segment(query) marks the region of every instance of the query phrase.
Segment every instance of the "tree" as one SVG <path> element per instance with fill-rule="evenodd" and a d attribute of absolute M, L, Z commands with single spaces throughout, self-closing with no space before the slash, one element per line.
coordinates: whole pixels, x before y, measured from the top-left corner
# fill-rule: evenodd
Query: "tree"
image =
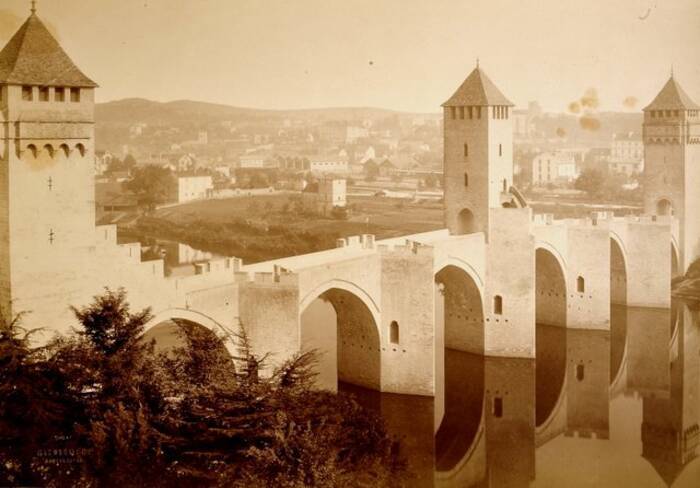
<path fill-rule="evenodd" d="M 575 181 L 574 188 L 586 192 L 591 197 L 599 196 L 602 193 L 605 181 L 603 174 L 599 171 L 595 169 L 584 169 Z"/>
<path fill-rule="evenodd" d="M 127 154 L 124 159 L 122 163 L 123 169 L 130 172 L 137 166 L 137 162 L 132 154 Z"/>
<path fill-rule="evenodd" d="M 287 486 L 386 486 L 399 483 L 403 464 L 398 461 L 396 444 L 390 440 L 381 419 L 346 396 L 313 389 L 315 351 L 297 354 L 263 377 L 269 355 L 255 356 L 244 327 L 232 337 L 219 335 L 187 321 L 175 321 L 183 344 L 163 354 L 154 354 L 154 343 L 143 340 L 144 326 L 152 318 L 148 309 L 132 313 L 123 290 L 106 290 L 86 307 L 72 309 L 80 325 L 72 336 L 56 338 L 47 348 L 32 350 L 15 322 L 0 332 L 0 484 L 55 486 Z M 85 453 L 67 468 L 36 455 L 39 446 Z M 222 341 L 235 341 L 238 351 L 232 358 Z"/>
<path fill-rule="evenodd" d="M 346 207 L 336 206 L 335 205 L 331 211 L 331 215 L 334 219 L 339 220 L 347 220 L 348 218 L 348 212 Z"/>
<path fill-rule="evenodd" d="M 135 194 L 137 198 L 139 206 L 150 211 L 154 210 L 156 205 L 164 203 L 170 200 L 175 188 L 176 182 L 174 177 L 169 169 L 152 165 L 147 166 L 135 169 L 132 174 L 132 179 L 124 183 L 125 188 Z"/>
<path fill-rule="evenodd" d="M 375 181 L 380 173 L 379 165 L 375 161 L 370 159 L 364 165 L 365 181 Z"/>

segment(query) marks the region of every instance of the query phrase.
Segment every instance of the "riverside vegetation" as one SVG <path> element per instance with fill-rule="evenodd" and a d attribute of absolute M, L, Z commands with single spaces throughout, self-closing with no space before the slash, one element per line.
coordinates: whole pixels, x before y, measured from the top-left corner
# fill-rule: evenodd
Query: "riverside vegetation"
<path fill-rule="evenodd" d="M 314 352 L 297 355 L 278 367 L 270 377 L 258 374 L 268 358 L 254 356 L 244 329 L 234 338 L 239 352 L 233 359 L 223 347 L 222 338 L 194 324 L 177 322 L 183 345 L 156 353 L 154 342 L 143 340 L 144 325 L 152 318 L 149 309 L 131 313 L 124 291 L 107 290 L 86 307 L 73 309 L 79 325 L 71 335 L 57 337 L 44 347 L 32 348 L 30 338 L 37 331 L 24 331 L 20 316 L 0 327 L 0 486 L 183 486 L 284 487 L 399 486 L 405 468 L 399 457 L 399 444 L 390 438 L 379 416 L 362 408 L 349 396 L 313 389 Z"/>

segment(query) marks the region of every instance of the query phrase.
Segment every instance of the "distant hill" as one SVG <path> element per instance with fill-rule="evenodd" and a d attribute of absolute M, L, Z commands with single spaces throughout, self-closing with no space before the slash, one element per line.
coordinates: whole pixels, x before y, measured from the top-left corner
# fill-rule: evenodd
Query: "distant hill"
<path fill-rule="evenodd" d="M 206 123 L 224 121 L 241 122 L 291 118 L 296 119 L 321 121 L 326 120 L 347 120 L 378 119 L 394 115 L 405 116 L 420 115 L 369 107 L 331 108 L 296 110 L 268 110 L 236 107 L 218 104 L 183 100 L 163 103 L 143 99 L 133 98 L 98 104 L 96 106 L 96 119 L 98 124 L 126 124 L 145 123 L 159 125 L 177 125 L 182 122 L 193 123 Z M 436 117 L 439 114 L 429 114 Z"/>

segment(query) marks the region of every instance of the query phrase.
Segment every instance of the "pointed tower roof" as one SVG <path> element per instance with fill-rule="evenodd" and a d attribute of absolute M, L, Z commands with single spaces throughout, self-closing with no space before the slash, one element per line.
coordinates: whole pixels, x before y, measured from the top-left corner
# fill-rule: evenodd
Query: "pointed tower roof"
<path fill-rule="evenodd" d="M 700 109 L 700 106 L 691 99 L 677 82 L 672 75 L 653 101 L 643 111 L 651 110 L 664 109 L 694 110 Z"/>
<path fill-rule="evenodd" d="M 9 84 L 21 84 L 51 86 L 84 87 L 97 87 L 97 84 L 80 71 L 34 12 L 0 52 L 0 83 Z"/>
<path fill-rule="evenodd" d="M 452 96 L 442 106 L 491 106 L 495 105 L 506 106 L 515 106 L 512 102 L 506 98 L 485 73 L 478 65 L 476 67 Z"/>

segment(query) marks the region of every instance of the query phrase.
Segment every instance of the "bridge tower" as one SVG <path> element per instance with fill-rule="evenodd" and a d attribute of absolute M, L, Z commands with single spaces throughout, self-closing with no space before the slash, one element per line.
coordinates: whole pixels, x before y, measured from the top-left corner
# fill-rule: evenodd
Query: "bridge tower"
<path fill-rule="evenodd" d="M 645 151 L 644 188 L 645 192 L 644 201 L 645 213 L 656 215 L 674 215 L 679 222 L 680 273 L 684 273 L 692 262 L 700 256 L 700 193 L 697 189 L 697 184 L 700 179 L 700 106 L 689 97 L 672 75 L 657 96 L 644 110 L 644 126 L 643 136 Z"/>
<path fill-rule="evenodd" d="M 86 289 L 94 270 L 91 264 L 95 248 L 94 191 L 94 90 L 98 86 L 78 69 L 39 18 L 33 7 L 31 15 L 0 52 L 0 306 L 5 319 L 20 312 L 33 311 L 29 318 L 32 324 L 54 327 L 69 316 L 68 304 L 82 304 L 82 289 Z"/>
<path fill-rule="evenodd" d="M 464 234 L 489 231 L 489 209 L 501 207 L 513 198 L 509 193 L 513 180 L 512 127 L 512 102 L 507 99 L 476 63 L 476 67 L 452 96 L 443 104 L 444 128 L 444 192 L 445 224 L 452 234 Z"/>

